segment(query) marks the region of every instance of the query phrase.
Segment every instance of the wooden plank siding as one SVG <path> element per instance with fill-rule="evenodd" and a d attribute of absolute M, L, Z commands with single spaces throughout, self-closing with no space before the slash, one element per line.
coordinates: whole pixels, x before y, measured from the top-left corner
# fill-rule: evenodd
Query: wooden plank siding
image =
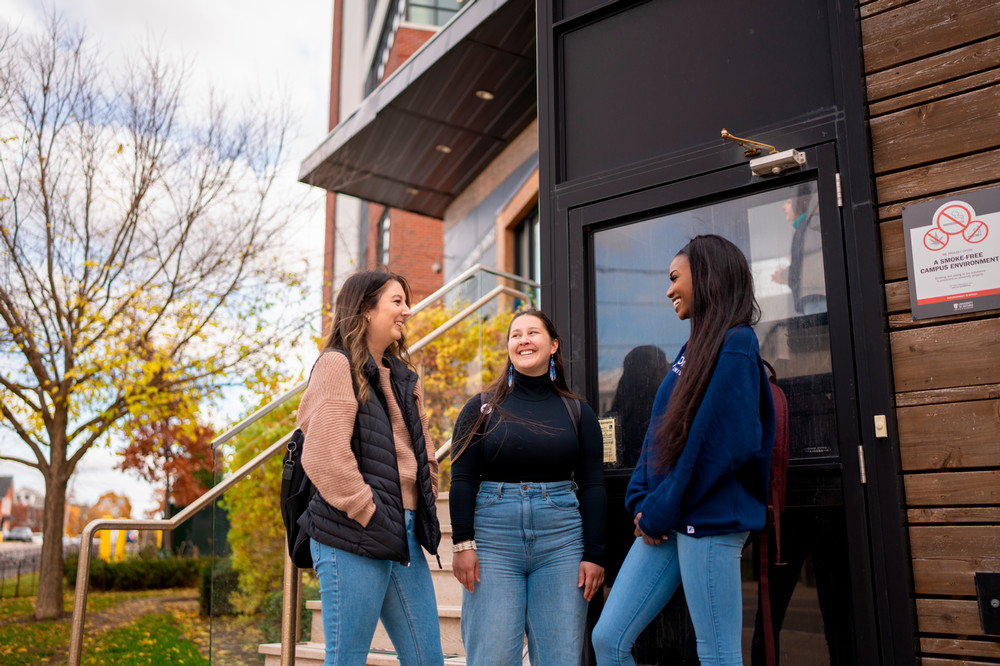
<path fill-rule="evenodd" d="M 920 202 L 1000 186 L 1000 4 L 995 0 L 877 0 L 858 2 L 872 147 L 872 160 L 883 263 L 884 289 L 896 395 L 898 434 L 911 553 L 919 650 L 922 666 L 997 663 L 1000 658 L 1000 640 L 983 634 L 974 585 L 975 572 L 1000 572 L 1000 310 L 916 321 L 912 320 L 902 227 L 902 208 Z"/>
<path fill-rule="evenodd" d="M 951 525 L 947 526 L 911 526 L 909 531 L 915 590 L 918 595 L 938 595 L 974 597 L 976 593 L 974 577 L 977 571 L 1000 569 L 1000 525 Z"/>

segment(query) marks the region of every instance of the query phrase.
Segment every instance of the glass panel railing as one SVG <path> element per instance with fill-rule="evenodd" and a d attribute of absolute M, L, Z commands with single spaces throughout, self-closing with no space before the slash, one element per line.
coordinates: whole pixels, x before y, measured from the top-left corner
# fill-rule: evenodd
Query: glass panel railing
<path fill-rule="evenodd" d="M 281 477 L 282 457 L 276 456 L 231 487 L 210 507 L 210 517 L 203 529 L 210 542 L 215 545 L 210 564 L 203 573 L 201 584 L 202 616 L 209 629 L 209 656 L 212 664 L 243 664 L 264 663 L 261 645 L 270 647 L 270 654 L 280 654 L 283 568 L 284 564 L 284 532 L 278 504 Z M 296 396 L 247 428 L 230 442 L 216 450 L 216 474 L 218 481 L 227 478 L 252 458 L 295 428 L 295 413 L 301 396 Z M 311 571 L 304 574 L 306 588 L 313 587 Z M 301 640 L 307 640 L 309 623 L 305 622 Z"/>

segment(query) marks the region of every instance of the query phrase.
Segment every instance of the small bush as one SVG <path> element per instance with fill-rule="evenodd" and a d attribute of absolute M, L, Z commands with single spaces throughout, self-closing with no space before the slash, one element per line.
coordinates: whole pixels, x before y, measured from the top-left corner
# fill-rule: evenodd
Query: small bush
<path fill-rule="evenodd" d="M 237 591 L 239 582 L 239 573 L 232 568 L 232 564 L 229 558 L 214 561 L 208 560 L 201 569 L 200 600 L 200 610 L 202 615 L 218 616 L 223 615 L 232 615 L 236 613 L 231 597 Z"/>
<path fill-rule="evenodd" d="M 197 584 L 199 573 L 203 560 L 192 558 L 144 559 L 131 559 L 116 563 L 108 563 L 98 558 L 91 559 L 89 586 L 91 590 L 141 590 L 192 587 Z M 64 574 L 70 588 L 76 585 L 79 557 L 78 553 L 67 556 L 64 565 Z"/>
<path fill-rule="evenodd" d="M 283 592 L 279 590 L 267 595 L 261 607 L 260 627 L 263 635 L 263 642 L 268 643 L 281 642 L 281 620 Z M 319 587 L 316 581 L 304 580 L 300 600 L 300 624 L 299 641 L 309 640 L 309 636 L 311 632 L 312 611 L 307 610 L 305 605 L 306 601 L 319 599 Z"/>

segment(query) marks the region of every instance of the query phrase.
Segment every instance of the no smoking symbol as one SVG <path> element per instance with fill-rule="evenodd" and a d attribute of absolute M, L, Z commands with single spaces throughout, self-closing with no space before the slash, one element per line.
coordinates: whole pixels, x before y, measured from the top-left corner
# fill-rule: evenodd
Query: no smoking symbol
<path fill-rule="evenodd" d="M 988 234 L 988 227 L 985 222 L 978 220 L 974 220 L 965 227 L 962 232 L 963 238 L 970 243 L 976 243 L 980 242 L 986 238 Z"/>
<path fill-rule="evenodd" d="M 960 203 L 952 203 L 946 205 L 940 209 L 935 217 L 935 222 L 937 227 L 949 235 L 955 235 L 963 232 L 972 220 L 973 217 L 971 209 L 965 205 Z"/>

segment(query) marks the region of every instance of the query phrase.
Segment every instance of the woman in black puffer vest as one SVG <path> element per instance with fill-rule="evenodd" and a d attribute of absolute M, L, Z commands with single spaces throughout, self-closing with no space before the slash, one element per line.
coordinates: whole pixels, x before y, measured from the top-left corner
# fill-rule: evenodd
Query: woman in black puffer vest
<path fill-rule="evenodd" d="M 437 466 L 433 447 L 426 441 L 427 421 L 417 376 L 407 362 L 402 326 L 410 314 L 408 285 L 400 275 L 366 270 L 348 278 L 337 297 L 333 328 L 323 355 L 316 362 L 298 412 L 298 423 L 306 435 L 302 463 L 317 490 L 299 523 L 311 538 L 311 554 L 320 582 L 327 665 L 364 664 L 380 618 L 403 664 L 441 664 L 443 660 L 436 603 L 428 564 L 420 546 L 436 556 L 441 530 L 436 516 Z"/>

